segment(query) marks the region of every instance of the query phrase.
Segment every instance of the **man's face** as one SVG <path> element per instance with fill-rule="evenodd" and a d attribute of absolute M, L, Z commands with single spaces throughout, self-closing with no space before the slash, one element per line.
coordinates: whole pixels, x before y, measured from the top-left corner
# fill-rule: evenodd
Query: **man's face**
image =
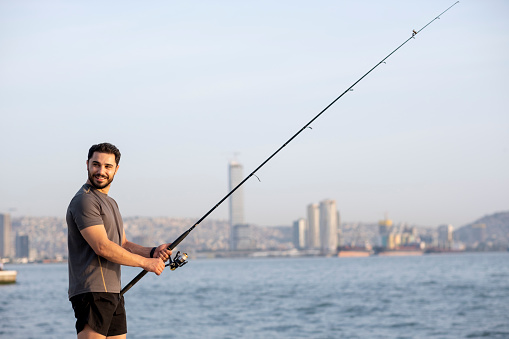
<path fill-rule="evenodd" d="M 103 189 L 108 187 L 111 183 L 118 169 L 118 166 L 115 161 L 115 155 L 113 154 L 94 152 L 91 158 L 87 162 L 87 167 L 89 183 L 97 189 Z"/>

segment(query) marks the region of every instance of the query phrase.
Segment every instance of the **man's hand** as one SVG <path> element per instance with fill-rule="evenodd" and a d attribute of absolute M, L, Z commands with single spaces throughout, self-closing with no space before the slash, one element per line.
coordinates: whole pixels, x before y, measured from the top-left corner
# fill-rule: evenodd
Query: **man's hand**
<path fill-rule="evenodd" d="M 149 272 L 153 272 L 158 275 L 160 275 L 163 271 L 165 269 L 165 265 L 161 258 L 145 258 L 143 266 L 143 269 Z"/>
<path fill-rule="evenodd" d="M 171 244 L 172 243 L 166 243 L 168 244 L 163 244 L 157 247 L 154 253 L 153 257 L 155 258 L 159 258 L 164 262 L 166 262 L 168 260 L 172 253 L 173 252 L 167 249 Z"/>

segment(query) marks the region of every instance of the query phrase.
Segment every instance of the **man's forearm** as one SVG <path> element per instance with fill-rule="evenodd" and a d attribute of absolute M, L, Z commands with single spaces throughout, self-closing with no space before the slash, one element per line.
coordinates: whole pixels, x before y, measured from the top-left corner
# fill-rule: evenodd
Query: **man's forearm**
<path fill-rule="evenodd" d="M 122 246 L 124 249 L 130 252 L 141 256 L 146 258 L 150 258 L 150 253 L 152 249 L 152 247 L 145 247 L 129 241 L 125 241 L 125 242 Z"/>
<path fill-rule="evenodd" d="M 145 256 L 128 249 L 117 244 L 111 241 L 108 245 L 103 247 L 98 254 L 108 260 L 122 265 L 137 267 L 144 267 L 146 263 L 145 262 Z"/>

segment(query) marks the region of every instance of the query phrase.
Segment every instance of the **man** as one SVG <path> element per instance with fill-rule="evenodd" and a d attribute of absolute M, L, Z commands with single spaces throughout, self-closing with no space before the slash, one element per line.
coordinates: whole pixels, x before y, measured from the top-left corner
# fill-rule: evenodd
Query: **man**
<path fill-rule="evenodd" d="M 167 249 L 170 244 L 164 244 L 153 248 L 140 246 L 127 240 L 117 202 L 107 195 L 113 180 L 119 168 L 120 152 L 114 145 L 107 143 L 92 145 L 89 151 L 87 163 L 88 179 L 71 201 L 67 211 L 69 265 L 69 298 L 75 313 L 78 339 L 91 338 L 126 338 L 127 328 L 124 301 L 120 295 L 121 285 L 120 279 L 121 265 L 140 267 L 147 271 L 160 275 L 165 267 L 164 263 L 172 253 Z"/>

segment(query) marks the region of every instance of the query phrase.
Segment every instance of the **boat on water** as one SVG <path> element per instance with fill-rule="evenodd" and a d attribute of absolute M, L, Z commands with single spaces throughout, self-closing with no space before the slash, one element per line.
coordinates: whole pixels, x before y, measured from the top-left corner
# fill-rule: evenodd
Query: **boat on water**
<path fill-rule="evenodd" d="M 10 270 L 0 270 L 0 284 L 11 284 L 16 282 L 17 272 L 18 271 Z"/>
<path fill-rule="evenodd" d="M 338 248 L 338 252 L 337 256 L 340 257 L 366 257 L 370 256 L 374 254 L 373 250 L 371 248 L 361 247 L 343 246 Z"/>

